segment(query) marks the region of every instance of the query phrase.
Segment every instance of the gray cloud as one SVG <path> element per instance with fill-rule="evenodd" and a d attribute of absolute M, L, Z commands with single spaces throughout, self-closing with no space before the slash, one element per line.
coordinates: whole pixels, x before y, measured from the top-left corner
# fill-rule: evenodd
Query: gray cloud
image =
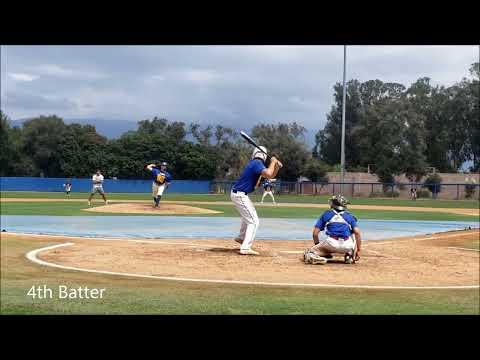
<path fill-rule="evenodd" d="M 2 46 L 1 88 L 2 103 L 11 119 L 37 115 L 47 112 L 68 118 L 89 117 L 93 118 L 138 120 L 154 116 L 164 116 L 170 119 L 189 122 L 214 123 L 247 128 L 259 122 L 295 121 L 312 130 L 322 128 L 333 101 L 333 85 L 342 79 L 343 59 L 343 46 L 337 46 Z M 407 86 L 420 77 L 429 76 L 434 84 L 450 85 L 467 75 L 470 64 L 478 60 L 478 46 L 350 46 L 348 50 L 347 77 L 365 81 L 371 79 L 400 82 Z"/>
<path fill-rule="evenodd" d="M 29 112 L 32 111 L 50 111 L 53 109 L 59 111 L 74 111 L 77 107 L 73 101 L 65 98 L 44 96 L 19 92 L 9 93 L 7 91 L 6 98 L 7 100 L 5 108 L 7 111 L 11 108 L 16 109 L 21 109 Z"/>

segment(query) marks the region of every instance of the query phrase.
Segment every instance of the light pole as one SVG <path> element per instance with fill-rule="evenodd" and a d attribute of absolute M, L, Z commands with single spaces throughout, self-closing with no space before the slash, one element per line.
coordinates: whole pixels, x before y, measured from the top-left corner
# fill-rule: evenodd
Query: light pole
<path fill-rule="evenodd" d="M 342 113 L 342 124 L 341 147 L 341 193 L 343 196 L 344 190 L 345 165 L 345 120 L 346 98 L 346 45 L 344 45 L 344 57 L 343 80 L 343 90 Z"/>

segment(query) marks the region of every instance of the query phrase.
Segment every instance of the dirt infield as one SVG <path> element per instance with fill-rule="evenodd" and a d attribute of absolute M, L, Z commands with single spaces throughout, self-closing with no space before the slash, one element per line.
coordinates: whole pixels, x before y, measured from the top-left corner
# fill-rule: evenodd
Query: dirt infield
<path fill-rule="evenodd" d="M 480 251 L 464 247 L 469 243 L 479 240 L 479 230 L 471 230 L 407 238 L 365 242 L 360 262 L 353 265 L 345 265 L 341 258 L 325 265 L 305 265 L 302 260 L 302 251 L 309 243 L 302 241 L 257 241 L 253 247 L 260 252 L 260 256 L 242 256 L 238 254 L 239 245 L 229 239 L 200 241 L 164 239 L 154 240 L 94 239 L 58 236 L 54 237 L 11 234 L 7 233 L 2 236 L 32 239 L 36 237 L 52 239 L 52 243 L 71 242 L 66 246 L 38 251 L 38 258 L 51 264 L 87 271 L 112 272 L 116 275 L 132 274 L 177 280 L 257 283 L 283 285 L 300 284 L 316 286 L 431 287 L 440 286 L 479 286 Z"/>
<path fill-rule="evenodd" d="M 355 210 L 369 210 L 392 211 L 421 212 L 432 212 L 449 213 L 473 216 L 480 216 L 480 210 L 473 208 L 442 208 L 420 207 L 394 206 L 370 205 L 350 205 L 348 209 Z M 0 198 L 1 202 L 61 202 L 65 201 L 70 202 L 87 202 L 83 199 L 56 199 L 34 198 L 30 199 L 26 198 Z M 170 204 L 185 205 L 189 206 L 194 205 L 233 205 L 231 201 L 214 201 L 210 202 L 204 201 L 172 201 L 164 200 L 161 204 Z M 316 208 L 327 209 L 329 205 L 325 204 L 299 203 L 278 203 L 276 207 L 293 208 Z M 150 204 L 151 200 L 110 200 L 110 204 L 127 204 L 131 203 L 142 204 Z M 272 204 L 261 204 L 255 203 L 255 206 L 262 207 L 268 207 L 275 206 Z"/>
<path fill-rule="evenodd" d="M 150 214 L 173 215 L 188 215 L 211 214 L 217 214 L 222 212 L 190 206 L 167 203 L 161 203 L 158 208 L 153 208 L 151 204 L 139 203 L 119 203 L 117 204 L 106 205 L 83 209 L 85 211 L 96 212 L 119 213 L 127 213 Z"/>

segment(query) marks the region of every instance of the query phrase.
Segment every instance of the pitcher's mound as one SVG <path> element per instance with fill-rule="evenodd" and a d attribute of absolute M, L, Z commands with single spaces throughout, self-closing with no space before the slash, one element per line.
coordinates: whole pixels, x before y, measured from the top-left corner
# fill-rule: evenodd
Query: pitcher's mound
<path fill-rule="evenodd" d="M 208 209 L 176 204 L 162 204 L 162 202 L 158 208 L 153 208 L 151 204 L 137 203 L 120 203 L 118 204 L 106 205 L 89 208 L 83 210 L 94 212 L 119 213 L 153 214 L 166 215 L 187 215 L 210 214 L 217 214 L 221 212 Z"/>

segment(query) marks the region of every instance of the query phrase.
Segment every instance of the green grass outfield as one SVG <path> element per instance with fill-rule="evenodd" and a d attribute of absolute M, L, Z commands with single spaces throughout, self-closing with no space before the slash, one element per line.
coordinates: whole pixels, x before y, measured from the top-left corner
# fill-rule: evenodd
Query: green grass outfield
<path fill-rule="evenodd" d="M 41 215 L 74 216 L 104 216 L 108 215 L 125 216 L 160 216 L 162 215 L 105 213 L 82 211 L 90 207 L 85 202 L 71 201 L 73 202 L 61 201 L 57 202 L 1 202 L 1 215 Z M 455 221 L 478 221 L 478 217 L 465 215 L 435 212 L 415 212 L 412 217 L 412 212 L 395 210 L 365 210 L 352 210 L 351 212 L 360 219 L 408 220 Z M 260 218 L 309 218 L 313 220 L 318 218 L 326 209 L 310 208 L 305 203 L 305 207 L 300 207 L 296 208 L 267 206 L 255 208 Z M 202 204 L 194 206 L 219 211 L 222 213 L 210 215 L 194 215 L 197 216 L 215 216 L 238 217 L 238 213 L 233 205 Z M 99 201 L 98 205 L 104 204 Z M 164 198 L 170 200 L 169 196 Z"/>
<path fill-rule="evenodd" d="M 395 314 L 456 314 L 479 315 L 479 289 L 453 290 L 376 290 L 354 289 L 317 289 L 274 287 L 261 287 L 241 285 L 186 283 L 171 281 L 140 279 L 69 271 L 39 266 L 28 261 L 24 254 L 34 249 L 53 244 L 52 241 L 38 240 L 1 240 L 1 297 L 0 310 L 1 314 L 259 314 Z M 106 288 L 104 299 L 98 300 L 89 299 L 77 300 L 47 299 L 33 299 L 26 295 L 32 285 L 38 286 L 45 285 L 54 289 L 61 285 L 72 287 L 87 286 L 91 288 Z"/>
<path fill-rule="evenodd" d="M 405 199 L 377 198 L 350 198 L 351 203 L 357 205 L 408 206 L 445 208 L 478 208 L 480 203 L 478 200 L 444 200 L 420 199 L 416 201 Z M 164 200 L 181 201 L 212 201 L 210 202 L 230 200 L 229 194 L 184 194 L 168 193 L 168 189 L 164 196 Z M 61 192 L 5 192 L 0 192 L 0 196 L 4 198 L 14 197 L 21 198 L 35 198 L 66 199 L 65 193 Z M 293 195 L 275 195 L 278 202 L 293 203 L 327 203 L 329 196 Z M 107 193 L 108 199 L 115 200 L 151 200 L 151 193 Z M 74 193 L 70 194 L 72 199 L 87 199 L 90 193 Z M 257 201 L 261 200 L 261 195 L 256 193 L 251 196 L 252 200 Z M 101 199 L 97 193 L 94 198 Z M 270 201 L 269 196 L 266 201 Z"/>

